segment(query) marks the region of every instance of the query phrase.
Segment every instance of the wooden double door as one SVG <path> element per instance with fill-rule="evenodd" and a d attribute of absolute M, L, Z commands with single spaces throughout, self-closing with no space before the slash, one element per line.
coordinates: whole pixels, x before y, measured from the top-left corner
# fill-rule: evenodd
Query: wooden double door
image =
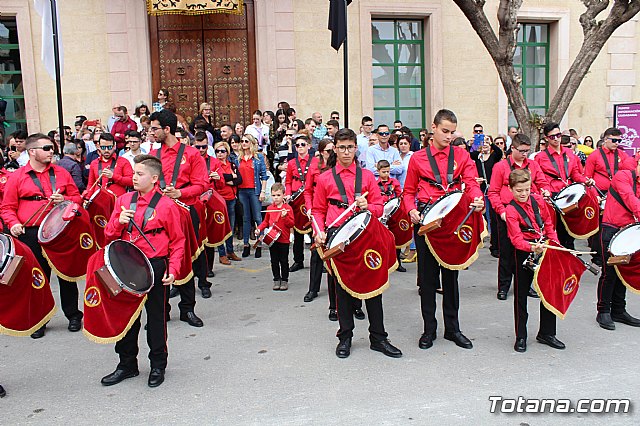
<path fill-rule="evenodd" d="M 176 106 L 178 111 L 190 123 L 198 113 L 200 104 L 205 101 L 212 105 L 216 128 L 225 123 L 241 122 L 244 126 L 251 122 L 251 112 L 257 108 L 257 90 L 255 40 L 255 28 L 253 0 L 245 0 L 244 15 L 235 15 L 219 13 L 192 16 L 186 15 L 173 15 L 149 16 L 152 73 L 154 98 L 160 88 L 166 88 L 170 94 L 170 99 Z"/>

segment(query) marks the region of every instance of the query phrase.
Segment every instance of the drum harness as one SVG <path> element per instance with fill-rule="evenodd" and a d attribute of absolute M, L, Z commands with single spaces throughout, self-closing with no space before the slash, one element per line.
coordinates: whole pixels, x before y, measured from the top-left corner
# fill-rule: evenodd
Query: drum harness
<path fill-rule="evenodd" d="M 568 165 L 569 161 L 566 153 L 562 152 L 564 170 L 565 174 L 565 179 L 562 179 L 560 169 L 558 165 L 553 156 L 549 153 L 549 149 L 544 150 L 544 151 L 558 175 L 554 175 L 544 172 L 552 178 L 559 180 L 565 184 L 565 187 L 571 180 L 569 176 L 569 172 Z"/>
<path fill-rule="evenodd" d="M 301 194 L 304 190 L 306 178 L 311 162 L 311 157 L 309 156 L 303 172 L 298 156 L 295 158 L 297 171 L 298 171 L 298 176 L 292 175 L 292 179 L 298 180 L 301 182 L 301 186 L 292 195 L 292 197 L 297 198 L 297 194 Z"/>
<path fill-rule="evenodd" d="M 42 196 L 38 195 L 33 196 L 19 197 L 23 200 L 36 201 L 47 200 L 48 198 L 46 195 L 41 182 L 37 176 L 35 170 L 31 170 L 27 172 L 27 173 L 34 183 L 42 193 Z M 48 173 L 52 189 L 52 194 L 56 189 L 56 178 L 54 169 L 50 166 Z"/>
<path fill-rule="evenodd" d="M 144 214 L 143 221 L 139 228 L 140 235 L 134 239 L 130 238 L 130 242 L 135 243 L 140 237 L 144 237 L 147 234 L 156 235 L 165 230 L 163 227 L 154 228 L 143 233 L 143 231 L 148 221 L 153 215 L 156 207 L 162 196 L 160 192 L 155 192 L 146 209 Z M 137 202 L 139 194 L 136 190 L 133 195 L 130 204 L 129 209 L 134 211 L 134 215 L 137 208 Z M 134 224 L 133 219 L 128 223 L 127 230 L 131 237 Z M 156 251 L 149 241 L 145 238 L 151 247 Z"/>
<path fill-rule="evenodd" d="M 185 144 L 180 143 L 173 170 L 172 175 L 171 185 L 175 188 L 179 174 L 180 167 L 184 154 L 185 148 Z M 162 171 L 159 176 L 160 188 L 164 191 L 167 185 L 165 179 L 164 172 Z M 177 199 L 172 199 L 176 204 L 186 209 L 187 210 L 191 210 L 191 206 L 188 205 L 182 202 Z M 161 160 L 161 154 L 162 146 L 156 151 L 156 157 Z M 188 183 L 177 189 L 182 189 L 189 185 L 189 181 Z"/>
<path fill-rule="evenodd" d="M 609 194 L 626 210 L 630 213 L 636 222 L 638 221 L 630 208 L 625 203 L 618 192 L 611 186 L 609 189 Z M 633 192 L 637 197 L 637 176 L 635 170 L 631 170 L 631 173 L 633 181 Z"/>
<path fill-rule="evenodd" d="M 349 201 L 346 192 L 344 184 L 342 180 L 336 171 L 336 167 L 333 167 L 331 170 L 337 187 L 339 191 L 342 201 L 340 201 L 330 198 L 328 200 L 329 204 L 331 204 L 340 208 L 345 209 L 349 208 Z M 354 191 L 354 199 L 362 195 L 362 170 L 356 162 L 356 173 Z M 327 238 L 329 239 L 330 236 L 337 227 L 333 227 L 335 228 L 327 230 Z"/>
<path fill-rule="evenodd" d="M 445 188 L 442 182 L 441 173 L 437 163 L 430 150 L 430 146 L 425 148 L 426 154 L 429 161 L 432 172 L 434 175 L 435 180 L 427 177 L 421 176 L 420 178 L 431 185 L 444 191 L 448 195 L 450 187 L 461 182 L 460 176 L 454 179 L 454 150 L 453 146 L 450 146 L 447 169 L 447 180 L 448 184 Z M 423 211 L 433 203 L 418 202 L 418 210 Z"/>
<path fill-rule="evenodd" d="M 389 200 L 396 198 L 394 188 L 393 190 L 393 185 L 389 185 L 385 190 L 384 184 L 382 181 L 378 181 L 378 185 L 380 189 L 382 195 L 389 197 Z M 389 182 L 391 181 L 386 181 Z"/>
<path fill-rule="evenodd" d="M 537 234 L 539 237 L 532 242 L 539 243 L 544 242 L 544 222 L 542 219 L 539 206 L 536 200 L 532 197 L 530 197 L 531 204 L 535 217 L 536 223 L 540 229 L 538 232 L 534 227 L 528 215 L 522 207 L 515 200 L 511 200 L 509 204 L 513 206 L 525 222 L 526 228 L 520 226 L 521 232 L 529 232 Z M 531 252 L 528 257 L 523 263 L 523 265 L 531 270 L 534 270 L 538 263 L 541 255 Z"/>
<path fill-rule="evenodd" d="M 102 176 L 101 176 L 103 165 L 101 160 L 99 160 L 98 163 L 98 172 L 99 180 L 101 180 Z M 110 171 L 113 173 L 116 166 L 116 159 L 117 158 L 113 157 L 111 163 L 109 167 Z M 106 185 L 107 187 L 115 183 L 110 178 Z"/>

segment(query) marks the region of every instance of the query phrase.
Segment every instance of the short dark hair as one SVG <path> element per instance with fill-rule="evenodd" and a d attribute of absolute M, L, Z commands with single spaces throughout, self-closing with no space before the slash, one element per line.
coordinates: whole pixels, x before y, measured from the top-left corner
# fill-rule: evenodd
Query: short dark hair
<path fill-rule="evenodd" d="M 195 141 L 197 141 L 198 142 L 207 140 L 208 142 L 208 138 L 205 132 L 199 131 L 195 133 Z"/>
<path fill-rule="evenodd" d="M 361 125 L 362 125 L 366 124 L 364 123 L 369 121 L 373 122 L 373 119 L 369 116 L 363 116 L 361 120 Z"/>
<path fill-rule="evenodd" d="M 391 166 L 390 165 L 389 161 L 385 159 L 382 159 L 378 161 L 376 165 L 376 169 L 379 170 L 383 168 L 387 168 Z"/>
<path fill-rule="evenodd" d="M 221 130 L 223 127 L 227 127 L 229 128 L 231 132 L 233 132 L 233 128 L 229 123 L 225 123 L 221 125 L 220 128 Z"/>
<path fill-rule="evenodd" d="M 519 133 L 512 138 L 512 142 L 511 147 L 516 148 L 522 145 L 532 146 L 530 138 L 527 135 Z"/>
<path fill-rule="evenodd" d="M 168 90 L 166 88 L 162 88 L 158 90 L 161 91 L 162 91 L 167 99 L 168 99 L 170 95 Z"/>
<path fill-rule="evenodd" d="M 401 120 L 396 120 L 395 119 L 394 124 L 398 123 L 402 125 L 403 124 Z"/>
<path fill-rule="evenodd" d="M 330 116 L 334 115 L 334 114 L 339 116 L 340 114 L 338 111 L 334 110 L 335 111 L 331 111 Z"/>
<path fill-rule="evenodd" d="M 554 122 L 548 122 L 550 123 L 546 123 L 543 128 L 543 132 L 544 136 L 548 136 L 551 131 L 557 128 L 559 130 L 560 128 L 558 123 Z"/>
<path fill-rule="evenodd" d="M 152 113 L 150 117 L 152 121 L 158 121 L 162 127 L 162 128 L 169 127 L 171 135 L 175 135 L 177 127 L 177 118 L 176 114 L 168 110 L 164 109 L 157 112 Z"/>
<path fill-rule="evenodd" d="M 124 112 L 126 115 L 128 112 L 127 107 L 123 105 L 120 105 L 117 109 Z"/>
<path fill-rule="evenodd" d="M 351 141 L 356 141 L 357 137 L 357 136 L 354 131 L 348 128 L 344 128 L 339 130 L 338 131 L 334 137 L 335 142 L 348 140 Z"/>
<path fill-rule="evenodd" d="M 530 173 L 528 169 L 514 169 L 509 175 L 509 187 L 512 188 L 516 186 L 517 184 L 522 183 L 531 182 L 531 177 Z"/>
<path fill-rule="evenodd" d="M 291 115 L 296 113 L 296 110 L 293 108 L 291 107 L 286 110 L 286 115 L 287 117 L 291 116 Z"/>
<path fill-rule="evenodd" d="M 622 132 L 618 128 L 614 127 L 609 127 L 611 128 L 606 129 L 603 135 L 603 139 L 605 139 L 610 136 L 622 136 Z"/>
<path fill-rule="evenodd" d="M 275 182 L 271 187 L 271 193 L 275 192 L 276 191 L 281 191 L 283 194 L 285 191 L 285 185 L 280 182 Z"/>
<path fill-rule="evenodd" d="M 440 109 L 436 114 L 433 121 L 433 124 L 438 125 L 442 123 L 442 121 L 446 120 L 452 123 L 457 124 L 457 118 L 455 114 L 450 110 L 446 109 Z"/>
<path fill-rule="evenodd" d="M 330 125 L 334 127 L 339 128 L 339 122 L 336 120 L 332 119 L 328 121 L 327 121 L 326 125 L 328 126 Z"/>
<path fill-rule="evenodd" d="M 150 169 L 152 174 L 160 176 L 162 173 L 162 161 L 153 155 L 143 154 L 135 156 L 134 161 L 135 164 L 141 164 Z"/>
<path fill-rule="evenodd" d="M 379 133 L 381 127 L 387 127 L 385 128 L 389 129 L 389 126 L 386 124 L 381 124 L 377 126 L 376 131 Z"/>
<path fill-rule="evenodd" d="M 474 124 L 473 128 L 480 127 L 484 128 L 483 127 L 483 125 L 478 123 Z"/>
<path fill-rule="evenodd" d="M 313 122 L 315 123 L 315 121 L 311 118 L 307 118 L 304 123 L 306 125 L 312 124 L 310 123 Z"/>
<path fill-rule="evenodd" d="M 114 136 L 110 133 L 105 133 L 107 132 L 100 134 L 99 141 L 106 140 L 104 141 L 114 142 Z"/>
<path fill-rule="evenodd" d="M 27 139 L 28 135 L 26 131 L 21 129 L 19 129 L 9 135 L 10 138 L 25 140 Z"/>
<path fill-rule="evenodd" d="M 141 134 L 136 130 L 127 130 L 125 133 L 125 137 L 131 137 L 141 139 Z"/>
<path fill-rule="evenodd" d="M 561 145 L 570 144 L 571 140 L 571 137 L 568 135 L 562 135 L 561 138 Z"/>
<path fill-rule="evenodd" d="M 451 143 L 451 145 L 456 146 L 462 146 L 466 149 L 467 147 L 465 139 L 461 137 L 456 137 Z"/>
<path fill-rule="evenodd" d="M 45 139 L 48 141 L 46 142 L 51 142 L 51 138 L 48 136 L 42 133 L 37 133 L 29 135 L 26 139 L 26 143 L 25 144 L 26 149 L 29 149 L 39 141 Z"/>

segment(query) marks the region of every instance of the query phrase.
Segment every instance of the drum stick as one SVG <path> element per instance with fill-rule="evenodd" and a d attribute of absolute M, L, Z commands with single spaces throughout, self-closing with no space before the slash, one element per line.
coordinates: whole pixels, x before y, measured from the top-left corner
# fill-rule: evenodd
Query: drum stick
<path fill-rule="evenodd" d="M 319 235 L 321 232 L 320 228 L 318 224 L 313 215 L 311 215 L 312 223 L 312 224 L 315 229 L 317 235 Z"/>
<path fill-rule="evenodd" d="M 469 207 L 469 211 L 468 212 L 460 224 L 459 224 L 454 233 L 457 236 L 460 230 L 464 225 L 473 212 L 475 208 L 475 207 L 470 205 Z"/>
<path fill-rule="evenodd" d="M 130 218 L 130 221 L 132 224 L 141 235 L 144 239 L 154 251 L 154 252 L 157 251 L 148 238 L 134 220 L 133 218 Z M 123 206 L 121 206 L 122 210 L 124 211 L 127 209 Z"/>
<path fill-rule="evenodd" d="M 597 186 L 593 185 L 593 186 L 596 190 L 600 196 L 602 198 L 606 198 L 606 196 Z"/>
<path fill-rule="evenodd" d="M 581 251 L 570 249 L 568 248 L 555 246 L 546 244 L 542 244 L 542 247 L 555 250 L 560 251 L 568 252 L 575 255 L 582 254 L 594 254 L 597 252 L 587 251 Z M 535 245 L 538 243 L 530 242 L 531 245 Z"/>
<path fill-rule="evenodd" d="M 346 210 L 339 215 L 328 227 L 329 228 L 333 227 L 337 223 L 353 210 L 356 206 L 357 202 L 355 201 L 350 205 L 348 206 Z M 368 195 L 368 191 L 361 195 L 362 197 L 366 197 Z"/>
<path fill-rule="evenodd" d="M 35 224 L 39 220 L 43 212 L 47 210 L 50 206 L 53 200 L 50 197 L 49 200 L 47 204 L 42 209 L 43 205 L 33 213 L 27 220 L 26 222 L 22 225 L 26 227 L 28 223 L 37 213 L 39 213 L 34 222 Z M 52 195 L 59 194 L 60 190 L 61 189 L 57 189 Z"/>
<path fill-rule="evenodd" d="M 91 187 L 87 190 L 87 194 L 91 193 L 91 192 L 96 185 L 97 185 L 104 173 L 104 169 L 103 171 L 101 171 L 98 177 L 94 182 Z"/>
<path fill-rule="evenodd" d="M 287 210 L 283 208 L 279 209 L 271 209 L 261 210 L 261 212 L 281 212 Z"/>

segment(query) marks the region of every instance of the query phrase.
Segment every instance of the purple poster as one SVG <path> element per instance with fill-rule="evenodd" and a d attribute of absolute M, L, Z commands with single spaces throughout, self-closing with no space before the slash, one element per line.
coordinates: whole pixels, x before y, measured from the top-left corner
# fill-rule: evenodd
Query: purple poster
<path fill-rule="evenodd" d="M 614 126 L 620 129 L 622 133 L 622 140 L 618 147 L 624 148 L 630 155 L 634 155 L 640 151 L 640 103 L 630 103 L 628 104 L 622 104 L 614 105 Z"/>

